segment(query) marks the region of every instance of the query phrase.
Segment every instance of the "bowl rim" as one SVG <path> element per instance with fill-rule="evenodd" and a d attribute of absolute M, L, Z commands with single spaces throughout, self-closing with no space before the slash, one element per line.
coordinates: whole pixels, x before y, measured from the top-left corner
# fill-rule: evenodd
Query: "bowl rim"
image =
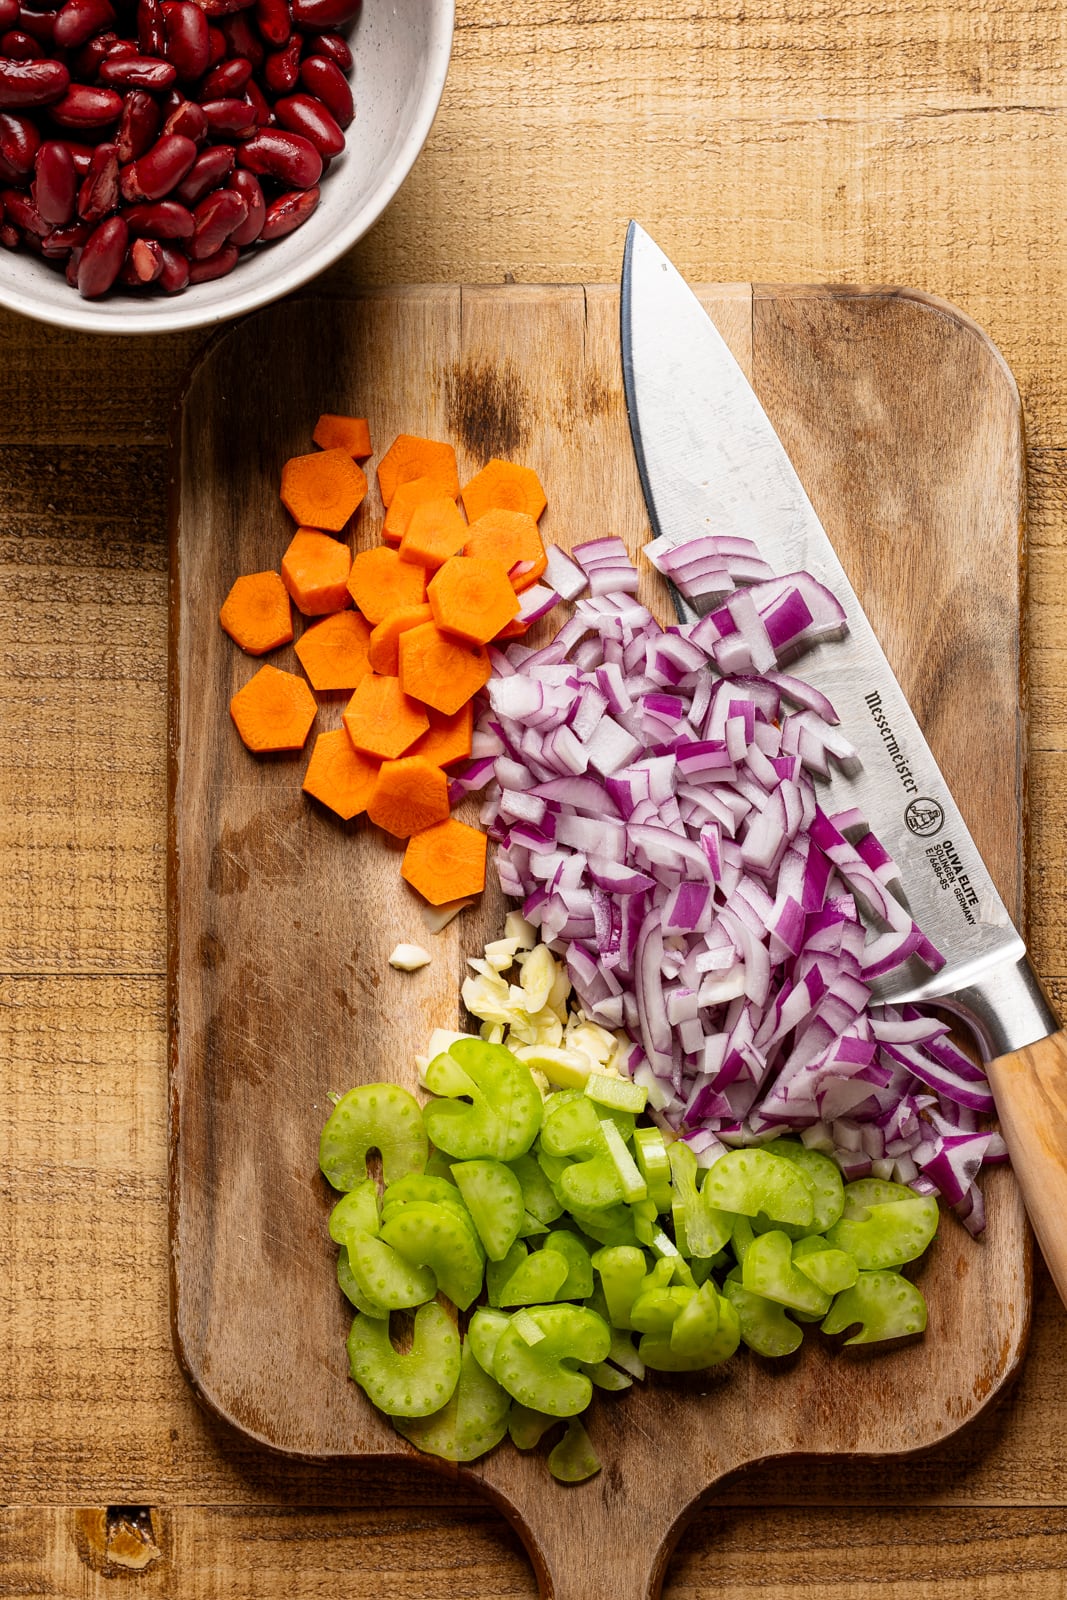
<path fill-rule="evenodd" d="M 181 295 L 125 322 L 94 322 L 91 307 L 72 292 L 72 305 L 44 306 L 31 295 L 0 284 L 0 306 L 41 323 L 77 332 L 125 338 L 213 327 L 264 307 L 308 284 L 356 243 L 382 215 L 410 173 L 428 137 L 442 100 L 450 65 L 455 26 L 455 0 L 439 0 L 432 16 L 427 48 L 428 62 L 426 85 L 415 116 L 386 173 L 371 189 L 362 203 L 331 241 L 328 258 L 320 261 L 299 256 L 290 267 L 266 284 L 234 294 L 222 305 L 205 309 L 185 303 Z"/>

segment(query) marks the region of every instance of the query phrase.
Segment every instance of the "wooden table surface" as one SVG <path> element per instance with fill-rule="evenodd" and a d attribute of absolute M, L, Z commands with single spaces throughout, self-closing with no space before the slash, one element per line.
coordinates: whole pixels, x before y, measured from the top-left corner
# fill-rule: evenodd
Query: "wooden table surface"
<path fill-rule="evenodd" d="M 165 1003 L 166 432 L 179 380 L 202 335 L 123 342 L 69 336 L 0 311 L 0 839 L 0 1596 L 90 1600 L 115 1591 L 178 1600 L 535 1595 L 534 1575 L 516 1538 L 493 1507 L 431 1474 L 394 1465 L 359 1471 L 298 1465 L 256 1451 L 200 1413 L 172 1357 L 167 1302 Z M 389 282 L 615 282 L 626 220 L 637 215 L 694 281 L 900 283 L 946 296 L 986 327 L 1015 371 L 1025 403 L 1029 444 L 1029 595 L 1024 625 L 1030 667 L 1031 942 L 1038 966 L 1061 1005 L 1067 1000 L 1067 651 L 1062 643 L 1067 605 L 1067 250 L 1067 19 L 1051 0 L 884 0 L 828 7 L 816 0 L 712 6 L 707 0 L 459 0 L 453 64 L 440 116 L 411 178 L 380 224 L 320 286 L 333 291 Z M 1063 1600 L 1067 1585 L 1067 1318 L 1039 1262 L 1031 1347 L 1015 1390 L 948 1449 L 872 1469 L 792 1464 L 752 1470 L 729 1483 L 682 1538 L 664 1593 L 778 1600 L 806 1588 L 830 1600 L 995 1596 Z"/>

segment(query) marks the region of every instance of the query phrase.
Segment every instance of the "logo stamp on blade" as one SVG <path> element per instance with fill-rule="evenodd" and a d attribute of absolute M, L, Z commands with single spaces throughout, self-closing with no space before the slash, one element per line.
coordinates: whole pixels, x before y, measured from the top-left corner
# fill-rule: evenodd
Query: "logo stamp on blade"
<path fill-rule="evenodd" d="M 929 838 L 939 832 L 944 824 L 944 813 L 940 804 L 934 799 L 927 797 L 918 797 L 910 801 L 905 810 L 904 817 L 907 828 L 919 838 Z"/>

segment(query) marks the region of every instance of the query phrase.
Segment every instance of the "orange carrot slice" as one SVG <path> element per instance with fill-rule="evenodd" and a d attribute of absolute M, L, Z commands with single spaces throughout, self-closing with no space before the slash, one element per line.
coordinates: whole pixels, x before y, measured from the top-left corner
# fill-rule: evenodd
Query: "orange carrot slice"
<path fill-rule="evenodd" d="M 345 729 L 341 728 L 320 734 L 317 738 L 303 781 L 303 790 L 338 814 L 341 818 L 348 820 L 366 809 L 377 777 L 379 763 L 355 749 Z"/>
<path fill-rule="evenodd" d="M 429 727 L 426 711 L 418 702 L 405 695 L 397 677 L 368 674 L 359 684 L 343 715 L 344 725 L 355 748 L 380 759 L 393 759 L 403 754 Z"/>
<path fill-rule="evenodd" d="M 367 489 L 366 475 L 345 450 L 328 449 L 292 458 L 283 465 L 281 480 L 281 499 L 298 525 L 333 532 L 341 531 L 365 496 Z"/>
<path fill-rule="evenodd" d="M 487 839 L 484 833 L 451 817 L 413 835 L 410 839 L 401 865 L 401 874 L 432 906 L 481 893 L 485 886 Z"/>
<path fill-rule="evenodd" d="M 387 509 L 381 534 L 386 542 L 396 545 L 400 543 L 407 529 L 408 523 L 415 508 L 425 501 L 440 497 L 442 493 L 440 485 L 431 477 L 406 480 L 398 486 Z"/>
<path fill-rule="evenodd" d="M 351 603 L 347 582 L 351 566 L 351 554 L 347 546 L 329 535 L 312 529 L 302 528 L 297 530 L 283 556 L 281 567 L 282 580 L 297 607 L 304 615 L 315 616 L 326 615 L 347 608 Z"/>
<path fill-rule="evenodd" d="M 391 612 L 399 608 L 424 604 L 426 600 L 426 573 L 424 568 L 413 563 L 401 561 L 397 551 L 386 545 L 359 552 L 353 560 L 348 583 L 349 591 L 356 605 L 372 625 L 379 623 Z"/>
<path fill-rule="evenodd" d="M 367 809 L 369 819 L 396 837 L 405 838 L 447 818 L 449 814 L 448 785 L 443 771 L 422 758 L 407 756 L 400 759 L 383 761 Z"/>
<path fill-rule="evenodd" d="M 366 419 L 337 414 L 323 413 L 319 418 L 312 436 L 314 443 L 324 449 L 338 448 L 357 459 L 365 459 L 372 454 L 369 424 Z"/>
<path fill-rule="evenodd" d="M 401 433 L 382 458 L 377 470 L 379 485 L 384 506 L 389 507 L 400 484 L 417 478 L 428 477 L 438 485 L 438 492 L 457 500 L 459 493 L 458 473 L 454 449 L 450 444 Z"/>
<path fill-rule="evenodd" d="M 427 597 L 439 628 L 469 643 L 484 644 L 493 639 L 520 611 L 520 603 L 504 568 L 495 560 L 458 555 L 446 562 L 434 575 L 427 588 Z"/>
<path fill-rule="evenodd" d="M 266 664 L 231 699 L 230 712 L 242 740 L 249 749 L 257 753 L 299 750 L 303 747 L 318 710 L 313 696 L 304 679 Z"/>
<path fill-rule="evenodd" d="M 371 629 L 363 617 L 349 609 L 327 617 L 304 632 L 295 646 L 295 651 L 314 689 L 320 692 L 354 690 L 371 671 L 368 656 Z"/>
<path fill-rule="evenodd" d="M 371 634 L 368 658 L 372 669 L 378 673 L 395 676 L 399 674 L 399 640 L 401 633 L 412 627 L 432 621 L 432 610 L 428 604 L 400 607 L 390 612 L 374 628 Z"/>
<path fill-rule="evenodd" d="M 428 707 L 429 729 L 410 749 L 409 754 L 422 757 L 441 767 L 446 767 L 457 761 L 469 758 L 472 747 L 473 725 L 473 704 L 468 700 L 458 711 L 447 716 Z"/>
<path fill-rule="evenodd" d="M 445 715 L 453 714 L 488 682 L 491 676 L 491 663 L 483 647 L 470 646 L 445 634 L 432 622 L 404 631 L 399 639 L 400 680 L 405 692 Z"/>
<path fill-rule="evenodd" d="M 293 633 L 289 595 L 282 580 L 275 571 L 243 575 L 236 580 L 220 610 L 219 619 L 222 627 L 238 645 L 250 655 L 261 655 L 290 641 Z"/>
<path fill-rule="evenodd" d="M 547 565 L 547 553 L 535 520 L 525 512 L 496 509 L 485 513 L 470 525 L 464 551 L 467 556 L 497 560 L 504 566 L 516 591 L 520 592 L 535 583 L 545 572 Z"/>
<path fill-rule="evenodd" d="M 414 508 L 399 547 L 399 553 L 402 560 L 416 563 L 431 571 L 438 568 L 450 557 L 456 554 L 465 546 L 470 530 L 454 501 L 445 495 L 423 501 Z"/>
<path fill-rule="evenodd" d="M 463 487 L 462 497 L 469 521 L 473 522 L 490 510 L 499 509 L 524 512 L 538 520 L 548 503 L 538 476 L 531 468 L 493 458 Z"/>

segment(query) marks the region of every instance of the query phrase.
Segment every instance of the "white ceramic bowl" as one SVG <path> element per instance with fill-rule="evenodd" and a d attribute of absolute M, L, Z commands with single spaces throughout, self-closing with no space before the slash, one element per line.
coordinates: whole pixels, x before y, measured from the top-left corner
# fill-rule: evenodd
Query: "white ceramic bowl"
<path fill-rule="evenodd" d="M 226 277 L 191 287 L 176 295 L 141 295 L 115 290 L 99 301 L 85 301 L 67 283 L 62 273 L 24 251 L 0 250 L 0 304 L 34 318 L 79 331 L 113 334 L 154 333 L 207 326 L 247 313 L 298 288 L 330 266 L 370 229 L 402 185 L 427 138 L 442 95 L 450 59 L 454 24 L 454 0 L 365 0 L 350 39 L 355 62 L 351 78 L 356 110 L 343 154 L 335 159 L 323 181 L 319 207 L 304 225 L 280 241 L 244 253 L 236 268 Z"/>

